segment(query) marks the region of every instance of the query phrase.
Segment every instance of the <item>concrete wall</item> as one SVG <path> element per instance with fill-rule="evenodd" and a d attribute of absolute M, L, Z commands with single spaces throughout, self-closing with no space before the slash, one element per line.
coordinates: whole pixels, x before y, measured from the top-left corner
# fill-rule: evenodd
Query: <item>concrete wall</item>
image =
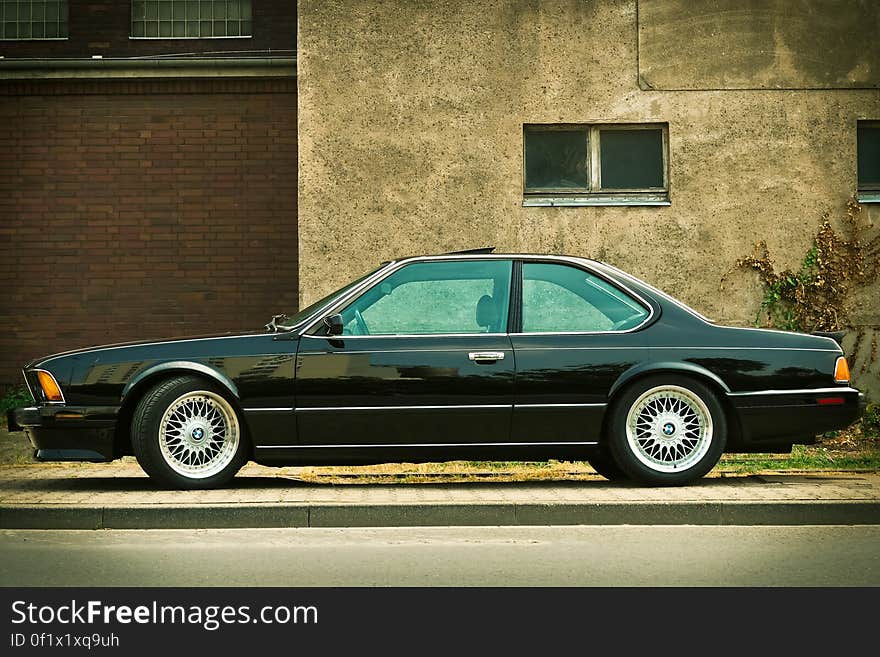
<path fill-rule="evenodd" d="M 880 24 L 880 3 L 870 0 L 642 0 L 638 3 L 640 82 L 645 89 L 847 89 L 880 87 L 880 40 L 877 35 Z"/>
<path fill-rule="evenodd" d="M 300 0 L 298 25 L 300 269 L 301 303 L 308 303 L 383 259 L 495 244 L 500 250 L 579 254 L 605 260 L 657 285 L 719 321 L 740 324 L 753 323 L 762 295 L 755 275 L 735 273 L 721 293 L 720 278 L 760 239 L 766 240 L 779 267 L 797 267 L 824 212 L 840 217 L 856 186 L 856 120 L 880 117 L 880 93 L 877 89 L 660 91 L 640 87 L 638 45 L 653 29 L 640 23 L 636 0 L 522 2 L 513 0 L 408 2 Z M 522 125 L 534 122 L 651 122 L 669 122 L 671 207 L 522 208 Z M 710 52 L 695 60 L 686 44 L 668 40 L 669 21 L 656 23 L 666 43 L 664 51 L 653 50 L 652 63 L 666 57 L 683 79 L 696 80 Z M 877 322 L 880 287 L 866 294 L 859 322 Z M 751 32 L 740 21 L 728 37 L 748 49 Z M 652 1 L 685 13 L 704 3 Z M 870 373 L 861 378 L 880 397 L 878 377 Z M 748 57 L 737 68 L 738 81 L 748 78 Z M 767 80 L 765 60 L 752 67 Z M 875 220 L 880 217 L 877 207 L 865 209 Z M 815 66 L 802 77 L 815 79 Z M 726 25 L 720 11 L 717 30 Z"/>

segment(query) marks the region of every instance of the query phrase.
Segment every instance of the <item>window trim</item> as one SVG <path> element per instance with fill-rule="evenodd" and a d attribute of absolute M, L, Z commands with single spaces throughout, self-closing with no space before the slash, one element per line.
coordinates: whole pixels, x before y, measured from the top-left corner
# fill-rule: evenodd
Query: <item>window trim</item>
<path fill-rule="evenodd" d="M 858 158 L 859 143 L 858 138 L 858 130 L 862 127 L 873 129 L 880 133 L 880 119 L 860 119 L 856 121 L 856 178 L 857 200 L 861 203 L 880 203 L 880 181 L 867 184 L 863 186 L 859 181 Z"/>
<path fill-rule="evenodd" d="M 671 205 L 669 198 L 669 122 L 625 123 L 613 123 L 556 123 L 550 124 L 524 123 L 522 131 L 522 190 L 524 207 L 624 205 L 645 205 L 664 206 Z M 601 188 L 601 131 L 624 130 L 659 130 L 661 134 L 661 161 L 663 181 L 663 187 L 631 188 Z M 579 188 L 528 188 L 526 182 L 526 136 L 528 132 L 559 131 L 580 130 L 586 132 L 588 141 L 586 169 L 589 187 Z"/>
<path fill-rule="evenodd" d="M 642 329 L 649 325 L 658 314 L 655 304 L 651 303 L 632 289 L 591 268 L 575 262 L 536 258 L 519 261 L 523 264 L 551 264 L 571 267 L 585 272 L 607 283 L 620 291 L 647 309 L 647 315 L 641 323 L 629 329 L 621 330 L 595 331 L 563 331 L 529 332 L 522 330 L 523 300 L 521 294 L 523 287 L 523 281 L 522 277 L 524 266 L 519 268 L 519 281 L 520 299 L 518 332 L 509 332 L 510 336 L 535 336 L 578 335 L 582 336 L 593 335 L 611 335 L 632 333 Z"/>
<path fill-rule="evenodd" d="M 393 274 L 401 270 L 407 266 L 429 262 L 470 262 L 505 261 L 511 264 L 510 281 L 507 292 L 508 298 L 508 307 L 507 328 L 510 329 L 510 317 L 514 279 L 516 275 L 516 258 L 511 256 L 504 256 L 497 258 L 470 258 L 466 257 L 445 259 L 433 259 L 425 260 L 413 259 L 395 262 L 380 276 L 369 281 L 364 281 L 363 286 L 326 307 L 321 311 L 317 320 L 310 324 L 300 333 L 300 337 L 311 337 L 329 340 L 376 339 L 455 337 L 493 336 L 497 337 L 510 335 L 509 331 L 505 332 L 481 332 L 394 334 L 348 335 L 320 335 L 314 331 L 321 329 L 324 317 L 339 313 Z"/>
<path fill-rule="evenodd" d="M 316 335 L 313 330 L 322 326 L 323 318 L 332 314 L 346 302 L 362 293 L 401 267 L 411 263 L 431 261 L 492 260 L 514 260 L 514 277 L 516 273 L 516 262 L 544 262 L 570 265 L 595 275 L 635 298 L 649 309 L 649 315 L 641 325 L 622 331 L 542 333 L 536 334 L 518 331 L 504 334 L 493 334 L 485 333 L 437 335 L 348 336 L 344 339 L 385 338 L 463 337 L 486 336 L 573 335 L 605 335 L 629 333 L 644 329 L 662 314 L 662 306 L 657 302 L 640 294 L 624 283 L 616 280 L 613 276 L 602 271 L 600 267 L 606 267 L 651 289 L 648 285 L 605 263 L 586 261 L 581 258 L 561 256 L 530 256 L 523 254 L 493 254 L 475 258 L 459 255 L 446 254 L 431 256 L 417 256 L 388 262 L 386 267 L 379 269 L 357 286 L 318 309 L 309 317 L 290 327 L 275 339 L 292 339 L 284 336 L 292 336 L 297 339 L 307 337 L 328 340 L 339 340 L 339 336 Z M 653 291 L 708 323 L 712 322 L 658 290 Z M 519 272 L 521 287 L 521 266 Z"/>

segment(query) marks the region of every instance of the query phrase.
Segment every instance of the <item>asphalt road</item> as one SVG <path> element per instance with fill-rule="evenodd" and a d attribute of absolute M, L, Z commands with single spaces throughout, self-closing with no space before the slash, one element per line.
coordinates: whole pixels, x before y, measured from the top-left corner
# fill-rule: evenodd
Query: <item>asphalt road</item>
<path fill-rule="evenodd" d="M 729 526 L 552 526 L 518 527 L 325 529 L 139 530 L 72 531 L 10 530 L 0 531 L 0 585 L 9 586 L 523 586 L 880 586 L 880 526 Z"/>

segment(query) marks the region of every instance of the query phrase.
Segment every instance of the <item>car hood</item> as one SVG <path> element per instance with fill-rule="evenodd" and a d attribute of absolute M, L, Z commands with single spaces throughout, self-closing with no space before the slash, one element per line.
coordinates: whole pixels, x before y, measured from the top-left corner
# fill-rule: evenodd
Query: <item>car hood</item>
<path fill-rule="evenodd" d="M 260 330 L 215 333 L 181 336 L 152 340 L 147 340 L 113 343 L 82 348 L 71 350 L 37 358 L 26 364 L 24 369 L 38 367 L 49 362 L 63 357 L 87 355 L 91 353 L 106 350 L 124 348 L 171 344 L 192 341 L 261 335 L 269 332 L 265 329 Z"/>

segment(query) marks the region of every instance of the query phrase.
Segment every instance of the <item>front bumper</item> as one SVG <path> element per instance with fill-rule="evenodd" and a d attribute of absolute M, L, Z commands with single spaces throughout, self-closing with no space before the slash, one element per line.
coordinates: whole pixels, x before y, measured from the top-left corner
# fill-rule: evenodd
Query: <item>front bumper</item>
<path fill-rule="evenodd" d="M 23 430 L 34 448 L 35 459 L 42 461 L 81 461 L 104 462 L 114 460 L 114 438 L 119 407 L 69 406 L 65 404 L 51 404 L 19 408 L 8 412 L 7 421 L 10 431 Z"/>

